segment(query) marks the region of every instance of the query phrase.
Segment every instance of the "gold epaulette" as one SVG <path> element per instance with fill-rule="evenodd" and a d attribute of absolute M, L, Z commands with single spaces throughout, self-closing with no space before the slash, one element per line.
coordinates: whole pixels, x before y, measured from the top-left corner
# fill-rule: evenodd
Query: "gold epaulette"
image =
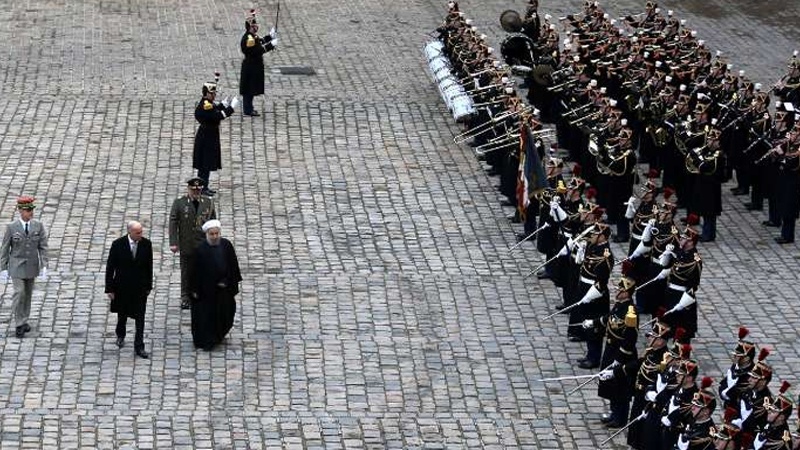
<path fill-rule="evenodd" d="M 256 45 L 256 41 L 253 35 L 252 34 L 248 34 L 246 42 L 246 47 L 253 47 Z"/>
<path fill-rule="evenodd" d="M 209 101 L 208 100 L 204 100 L 203 103 L 203 109 L 207 111 L 210 110 L 214 109 L 214 108 L 213 104 Z"/>

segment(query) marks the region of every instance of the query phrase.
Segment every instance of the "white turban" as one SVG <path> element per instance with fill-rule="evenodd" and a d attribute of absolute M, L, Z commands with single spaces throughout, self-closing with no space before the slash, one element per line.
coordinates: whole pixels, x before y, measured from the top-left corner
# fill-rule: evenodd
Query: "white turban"
<path fill-rule="evenodd" d="M 212 228 L 216 228 L 221 229 L 221 222 L 218 220 L 214 219 L 206 222 L 202 225 L 202 231 L 205 232 Z"/>

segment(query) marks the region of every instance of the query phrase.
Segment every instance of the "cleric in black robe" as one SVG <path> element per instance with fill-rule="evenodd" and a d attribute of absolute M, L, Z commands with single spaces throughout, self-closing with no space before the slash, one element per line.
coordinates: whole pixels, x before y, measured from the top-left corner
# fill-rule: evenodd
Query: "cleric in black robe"
<path fill-rule="evenodd" d="M 196 248 L 194 267 L 191 280 L 192 298 L 191 312 L 193 341 L 195 346 L 208 351 L 222 341 L 233 325 L 236 308 L 235 297 L 239 292 L 238 284 L 242 279 L 235 251 L 230 241 L 221 237 L 221 223 L 217 220 L 209 220 L 202 227 L 207 239 Z"/>

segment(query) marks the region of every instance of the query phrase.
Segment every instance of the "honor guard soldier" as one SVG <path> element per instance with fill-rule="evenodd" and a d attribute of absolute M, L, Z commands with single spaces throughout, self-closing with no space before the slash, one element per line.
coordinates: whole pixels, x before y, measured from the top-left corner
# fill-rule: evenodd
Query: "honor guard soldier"
<path fill-rule="evenodd" d="M 681 405 L 680 401 L 673 403 L 673 397 L 680 392 L 681 388 L 693 386 L 698 370 L 697 362 L 691 359 L 691 345 L 681 343 L 678 336 L 685 331 L 680 329 L 676 330 L 673 348 L 664 354 L 664 358 L 657 374 L 655 383 L 651 384 L 645 395 L 645 399 L 650 402 L 647 414 L 644 421 L 645 449 L 658 450 L 662 448 L 662 440 L 666 438 L 662 432 L 665 425 L 664 416 L 675 411 L 673 408 L 677 405 Z"/>
<path fill-rule="evenodd" d="M 205 182 L 197 176 L 187 181 L 187 194 L 175 199 L 172 204 L 169 217 L 169 232 L 170 250 L 174 253 L 179 253 L 181 274 L 181 309 L 190 309 L 190 289 L 191 269 L 194 263 L 193 259 L 197 246 L 204 241 L 205 237 L 202 227 L 204 223 L 217 217 L 214 203 L 212 199 L 201 194 Z"/>
<path fill-rule="evenodd" d="M 641 314 L 653 314 L 663 304 L 666 290 L 666 276 L 665 269 L 669 269 L 675 256 L 675 249 L 680 246 L 680 233 L 674 222 L 674 214 L 678 205 L 665 200 L 658 208 L 657 220 L 655 226 L 650 229 L 649 236 L 653 239 L 650 251 L 650 260 L 647 266 L 644 285 L 636 292 L 636 304 Z M 670 197 L 672 193 L 671 188 L 665 188 L 664 195 L 665 199 Z"/>
<path fill-rule="evenodd" d="M 672 332 L 670 325 L 656 318 L 651 330 L 647 335 L 647 344 L 644 355 L 637 361 L 623 364 L 622 368 L 615 368 L 615 377 L 620 371 L 625 374 L 635 374 L 633 400 L 631 408 L 630 420 L 631 424 L 628 430 L 627 441 L 628 445 L 637 450 L 647 450 L 645 443 L 644 418 L 648 411 L 644 408 L 648 407 L 649 401 L 644 397 L 650 385 L 656 381 L 659 371 L 663 369 L 664 356 L 667 352 L 667 345 Z"/>
<path fill-rule="evenodd" d="M 768 386 L 771 380 L 773 372 L 771 366 L 764 362 L 765 358 L 769 355 L 769 349 L 762 348 L 755 364 L 749 375 L 749 382 L 747 390 L 740 398 L 739 413 L 739 417 L 731 422 L 748 434 L 755 435 L 757 431 L 763 428 L 767 421 L 767 413 L 766 406 L 773 398 Z"/>
<path fill-rule="evenodd" d="M 702 260 L 697 252 L 696 243 L 699 237 L 697 231 L 693 229 L 692 225 L 697 223 L 696 217 L 689 217 L 683 234 L 680 238 L 680 246 L 669 270 L 663 306 L 667 309 L 664 320 L 675 325 L 680 324 L 686 331 L 687 342 L 694 338 L 697 331 L 697 306 L 695 297 L 700 281 L 702 270 Z M 661 273 L 665 273 L 666 269 Z"/>
<path fill-rule="evenodd" d="M 677 378 L 681 385 L 673 394 L 662 411 L 661 420 L 661 436 L 660 443 L 663 450 L 673 449 L 677 443 L 680 432 L 692 424 L 694 420 L 692 403 L 699 390 L 696 381 L 698 371 L 697 362 L 692 360 L 682 360 L 677 371 Z M 711 378 L 706 378 L 702 389 L 707 389 L 711 384 Z"/>
<path fill-rule="evenodd" d="M 797 106 L 800 106 L 800 61 L 797 60 L 798 52 L 795 51 L 788 65 L 789 71 L 775 86 L 775 92 L 781 101 L 792 103 Z"/>
<path fill-rule="evenodd" d="M 638 360 L 636 344 L 638 336 L 638 319 L 632 299 L 633 292 L 635 288 L 635 280 L 625 275 L 629 264 L 623 263 L 623 275 L 619 280 L 617 286 L 617 292 L 609 314 L 598 319 L 587 319 L 590 327 L 599 328 L 605 331 L 605 343 L 600 366 L 605 368 L 599 375 L 598 396 L 610 401 L 610 413 L 602 418 L 602 422 L 610 428 L 619 428 L 625 424 L 629 414 L 631 398 L 633 394 L 633 373 L 625 373 L 625 366 Z"/>
<path fill-rule="evenodd" d="M 579 305 L 570 311 L 569 323 L 581 325 L 586 319 L 596 319 L 608 313 L 609 309 L 609 294 L 608 283 L 614 264 L 614 258 L 609 245 L 610 227 L 606 224 L 597 221 L 589 232 L 585 250 L 576 261 L 580 267 L 578 278 L 579 283 L 574 293 Z M 585 369 L 592 369 L 600 367 L 604 334 L 591 330 L 585 330 L 584 337 L 587 344 L 587 352 L 585 358 L 578 361 L 578 367 Z"/>
<path fill-rule="evenodd" d="M 240 91 L 243 101 L 243 114 L 247 116 L 257 116 L 261 115 L 253 108 L 253 100 L 255 96 L 263 95 L 265 80 L 263 55 L 267 52 L 274 50 L 278 42 L 277 31 L 273 26 L 268 35 L 262 37 L 258 36 L 259 27 L 255 10 L 251 10 L 245 22 L 245 32 L 240 41 L 240 47 L 244 57 L 241 65 L 240 86 Z"/>
<path fill-rule="evenodd" d="M 219 75 L 215 73 L 215 81 L 205 83 L 202 88 L 203 97 L 196 107 L 195 112 L 195 118 L 200 124 L 195 137 L 193 156 L 193 168 L 197 169 L 197 177 L 203 180 L 204 184 L 203 195 L 213 196 L 216 191 L 209 188 L 209 181 L 210 173 L 221 168 L 221 150 L 219 126 L 221 121 L 232 115 L 239 102 L 238 97 L 234 98 L 230 104 L 226 101 L 215 103 Z"/>
<path fill-rule="evenodd" d="M 714 422 L 711 416 L 715 409 L 717 403 L 713 391 L 708 389 L 712 383 L 711 377 L 704 377 L 702 381 L 700 390 L 695 393 L 690 405 L 691 415 L 691 421 L 684 428 L 677 439 L 676 448 L 679 450 L 710 450 L 714 448 L 713 442 L 715 437 L 711 434 L 715 432 Z"/>
<path fill-rule="evenodd" d="M 719 392 L 720 398 L 724 401 L 726 408 L 731 407 L 738 411 L 741 396 L 747 388 L 749 379 L 749 373 L 754 368 L 755 359 L 756 345 L 745 338 L 749 335 L 749 330 L 745 327 L 740 327 L 738 333 L 739 340 L 732 354 L 732 363 L 719 385 Z"/>
<path fill-rule="evenodd" d="M 778 206 L 781 222 L 781 235 L 774 240 L 779 244 L 793 243 L 795 239 L 795 226 L 800 208 L 800 197 L 797 193 L 800 189 L 800 122 L 795 122 L 794 126 L 781 144 L 775 147 L 779 155 L 778 162 L 778 169 L 777 192 Z"/>
<path fill-rule="evenodd" d="M 550 203 L 556 196 L 562 196 L 567 192 L 562 173 L 564 166 L 563 160 L 559 158 L 555 158 L 551 156 L 546 163 L 545 169 L 548 185 L 551 187 L 541 192 L 538 199 L 539 211 L 538 225 L 540 230 L 536 237 L 537 250 L 546 256 L 546 260 L 550 260 L 560 250 L 556 247 L 557 241 L 558 225 L 550 214 Z M 545 265 L 537 274 L 538 279 L 552 279 L 553 275 L 552 270 L 552 263 Z M 558 283 L 555 284 L 560 287 Z"/>
<path fill-rule="evenodd" d="M 715 426 L 711 428 L 710 433 L 713 439 L 713 450 L 740 450 L 747 447 L 751 444 L 754 437 L 741 432 L 739 427 L 731 423 L 736 417 L 737 413 L 736 409 L 728 407 L 725 411 L 723 417 L 723 423 L 719 426 Z"/>
<path fill-rule="evenodd" d="M 767 416 L 766 425 L 757 434 L 753 443 L 754 450 L 792 450 L 792 436 L 787 422 L 792 412 L 794 405 L 793 400 L 788 397 L 786 393 L 791 385 L 785 380 L 780 387 L 779 394 L 773 399 L 768 399 L 766 408 L 767 412 Z"/>

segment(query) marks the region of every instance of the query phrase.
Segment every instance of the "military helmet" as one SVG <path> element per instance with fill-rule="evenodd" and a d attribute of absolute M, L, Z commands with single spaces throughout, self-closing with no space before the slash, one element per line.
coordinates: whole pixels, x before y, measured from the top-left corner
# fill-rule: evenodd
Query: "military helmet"
<path fill-rule="evenodd" d="M 250 9 L 245 21 L 245 30 L 249 30 L 250 26 L 259 24 L 258 23 L 255 9 Z"/>
<path fill-rule="evenodd" d="M 712 385 L 713 381 L 710 377 L 704 377 L 701 382 L 700 389 L 693 395 L 692 404 L 694 406 L 702 408 L 707 408 L 711 413 L 715 410 L 717 403 L 714 392 L 708 389 Z"/>
<path fill-rule="evenodd" d="M 697 361 L 693 359 L 682 359 L 678 366 L 677 372 L 682 375 L 696 377 L 699 371 L 699 365 Z M 686 344 L 687 346 L 690 344 Z"/>
<path fill-rule="evenodd" d="M 220 75 L 219 72 L 215 72 L 214 77 L 214 81 L 210 81 L 203 84 L 202 91 L 203 95 L 205 95 L 209 93 L 216 93 L 217 89 L 217 85 L 219 80 Z"/>
<path fill-rule="evenodd" d="M 670 325 L 665 322 L 659 317 L 653 324 L 652 328 L 650 332 L 648 332 L 648 336 L 658 338 L 660 338 L 665 340 L 669 339 L 672 333 L 672 329 Z"/>
<path fill-rule="evenodd" d="M 779 391 L 779 395 L 775 396 L 771 401 L 768 396 L 764 401 L 768 402 L 766 406 L 770 412 L 776 412 L 782 415 L 786 418 L 790 416 L 794 406 L 794 402 L 786 393 L 791 385 L 788 381 L 783 381 Z"/>
<path fill-rule="evenodd" d="M 738 336 L 738 342 L 733 352 L 733 356 L 740 358 L 747 357 L 751 359 L 755 358 L 755 352 L 756 346 L 753 342 L 744 339 L 749 335 L 749 330 L 745 327 L 739 327 Z"/>
<path fill-rule="evenodd" d="M 738 441 L 741 433 L 741 428 L 732 423 L 738 416 L 739 414 L 735 407 L 727 407 L 723 415 L 723 424 L 718 427 L 711 427 L 708 434 L 717 441 Z"/>
<path fill-rule="evenodd" d="M 773 370 L 771 366 L 764 362 L 764 359 L 769 355 L 770 351 L 766 348 L 762 348 L 759 354 L 756 362 L 754 366 L 749 373 L 750 377 L 759 379 L 760 380 L 764 380 L 768 383 L 771 379 Z"/>

